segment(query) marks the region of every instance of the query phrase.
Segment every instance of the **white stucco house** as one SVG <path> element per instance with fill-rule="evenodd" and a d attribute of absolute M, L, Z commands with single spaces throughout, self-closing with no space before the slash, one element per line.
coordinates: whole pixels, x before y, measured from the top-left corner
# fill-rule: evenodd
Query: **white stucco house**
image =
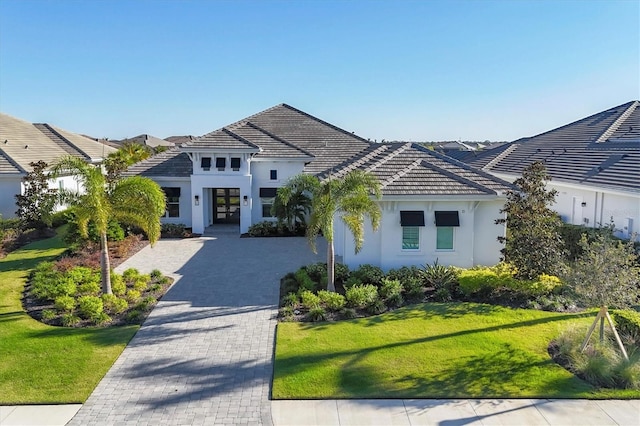
<path fill-rule="evenodd" d="M 23 179 L 32 169 L 29 163 L 41 160 L 51 165 L 62 156 L 71 155 L 81 158 L 90 163 L 99 164 L 110 153 L 117 150 L 114 148 L 84 136 L 66 131 L 48 124 L 40 123 L 34 124 L 0 113 L 0 214 L 2 218 L 13 218 L 17 209 L 15 195 L 24 193 Z M 50 182 L 50 188 L 80 189 L 72 176 L 64 176 Z"/>
<path fill-rule="evenodd" d="M 501 245 L 496 240 L 505 233 L 504 226 L 495 224 L 505 200 L 505 192 L 512 187 L 509 183 L 465 164 L 411 143 L 376 144 L 285 104 L 281 104 L 202 136 L 189 140 L 176 149 L 162 153 L 133 166 L 126 173 L 152 177 L 165 191 L 168 201 L 163 223 L 183 223 L 198 234 L 222 224 L 237 224 L 238 233 L 245 233 L 251 225 L 271 218 L 270 209 L 278 187 L 283 186 L 291 176 L 301 173 L 310 173 L 322 179 L 339 176 L 356 168 L 369 171 L 377 176 L 382 185 L 383 196 L 380 202 L 383 213 L 381 228 L 376 232 L 367 229 L 363 251 L 355 255 L 351 236 L 337 219 L 334 240 L 337 253 L 350 268 L 367 262 L 387 269 L 404 265 L 421 265 L 438 260 L 443 263 L 465 267 L 481 264 L 494 264 L 499 261 Z"/>
<path fill-rule="evenodd" d="M 549 187 L 558 191 L 554 208 L 565 222 L 588 227 L 596 227 L 607 225 L 613 220 L 617 236 L 628 239 L 640 231 L 640 103 L 637 99 L 532 137 L 523 138 L 491 150 L 469 153 L 461 160 L 505 180 L 512 182 L 521 176 L 522 170 L 535 161 L 543 161 L 551 178 Z"/>

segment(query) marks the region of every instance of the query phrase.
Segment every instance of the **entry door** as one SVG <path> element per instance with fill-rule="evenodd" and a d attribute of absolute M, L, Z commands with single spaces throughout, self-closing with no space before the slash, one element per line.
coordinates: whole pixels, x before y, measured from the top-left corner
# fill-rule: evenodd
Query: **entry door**
<path fill-rule="evenodd" d="M 240 192 L 239 188 L 216 188 L 214 191 L 214 223 L 227 223 L 240 224 Z"/>

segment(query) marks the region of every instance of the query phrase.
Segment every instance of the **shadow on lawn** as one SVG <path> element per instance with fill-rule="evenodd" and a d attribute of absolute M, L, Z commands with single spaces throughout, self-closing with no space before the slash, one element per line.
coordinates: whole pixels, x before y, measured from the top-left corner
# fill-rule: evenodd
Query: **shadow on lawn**
<path fill-rule="evenodd" d="M 378 373 L 369 369 L 362 372 L 360 367 L 356 367 L 361 360 L 373 352 L 387 350 L 467 335 L 526 327 L 584 317 L 592 315 L 590 312 L 583 314 L 568 314 L 497 325 L 423 337 L 415 339 L 359 349 L 326 353 L 320 353 L 276 358 L 276 376 L 281 377 L 294 374 L 308 368 L 313 368 L 316 364 L 342 358 L 350 358 L 341 372 L 341 380 L 347 393 L 339 396 L 350 396 L 367 397 L 366 389 L 373 389 L 370 395 L 394 397 L 392 390 L 387 395 L 379 386 Z M 511 347 L 489 357 L 464 358 L 454 367 L 442 373 L 436 381 L 407 376 L 397 380 L 414 381 L 412 388 L 418 388 L 416 393 L 424 397 L 450 397 L 453 392 L 460 397 L 471 394 L 475 387 L 480 387 L 473 395 L 480 396 L 485 388 L 484 381 L 488 383 L 506 375 L 505 387 L 509 382 L 509 378 L 551 363 L 550 359 L 541 361 Z M 542 388 L 540 395 L 553 394 L 554 384 Z M 504 390 L 498 384 L 497 391 L 493 390 L 492 395 L 498 395 Z M 357 371 L 353 378 L 350 370 Z M 304 326 L 309 329 L 314 326 Z M 349 390 L 354 388 L 356 392 Z"/>

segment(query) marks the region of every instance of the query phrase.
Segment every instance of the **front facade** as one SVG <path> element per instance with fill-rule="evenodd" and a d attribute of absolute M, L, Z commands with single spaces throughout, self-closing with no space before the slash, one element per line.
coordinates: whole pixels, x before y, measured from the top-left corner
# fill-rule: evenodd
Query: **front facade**
<path fill-rule="evenodd" d="M 78 134 L 72 133 L 48 124 L 38 123 L 31 123 L 0 113 L 0 218 L 13 218 L 17 209 L 15 195 L 24 193 L 23 179 L 32 169 L 30 163 L 42 160 L 50 165 L 65 155 L 72 155 L 91 163 L 100 163 L 109 153 L 117 151 L 112 147 Z M 70 176 L 64 176 L 50 181 L 49 186 L 54 189 L 65 189 L 79 190 L 77 182 Z"/>
<path fill-rule="evenodd" d="M 543 161 L 552 179 L 547 187 L 559 191 L 553 207 L 566 223 L 591 227 L 606 226 L 613 223 L 616 235 L 625 239 L 633 238 L 640 230 L 640 101 L 632 101 L 533 137 L 520 139 L 495 149 L 468 155 L 462 160 L 475 167 L 480 168 L 502 179 L 513 181 L 520 176 L 525 167 L 535 161 Z"/>
<path fill-rule="evenodd" d="M 403 265 L 432 263 L 436 258 L 442 263 L 464 266 L 497 263 L 500 255 L 497 237 L 504 235 L 504 226 L 493 223 L 499 216 L 509 184 L 454 160 L 412 144 L 375 144 L 287 105 L 282 104 L 200 137 L 190 139 L 176 149 L 160 154 L 131 167 L 127 174 L 138 174 L 152 178 L 165 190 L 168 202 L 163 223 L 183 223 L 197 233 L 204 233 L 208 227 L 236 225 L 240 233 L 246 233 L 251 225 L 266 220 L 275 220 L 270 213 L 277 189 L 298 173 L 309 173 L 324 179 L 340 176 L 357 167 L 375 173 L 383 187 L 383 197 L 380 203 L 383 213 L 382 226 L 377 232 L 367 231 L 363 250 L 355 256 L 351 235 L 344 231 L 340 218 L 336 219 L 335 241 L 336 252 L 349 267 L 369 262 L 387 268 Z M 409 216 L 422 222 L 407 221 Z"/>

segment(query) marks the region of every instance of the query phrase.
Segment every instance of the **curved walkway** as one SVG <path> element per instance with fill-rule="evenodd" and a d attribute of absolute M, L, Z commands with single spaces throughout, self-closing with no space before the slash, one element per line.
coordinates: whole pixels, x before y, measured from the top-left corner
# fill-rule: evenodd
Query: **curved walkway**
<path fill-rule="evenodd" d="M 119 271 L 131 267 L 147 273 L 156 268 L 177 279 L 175 284 L 163 298 L 85 403 L 69 424 L 73 425 L 104 424 L 167 425 L 189 424 L 270 425 L 272 420 L 269 392 L 280 277 L 304 264 L 320 261 L 322 256 L 313 255 L 304 238 L 241 239 L 236 235 L 220 234 L 219 236 L 179 240 L 160 240 L 154 248 L 147 247 L 118 267 Z"/>

